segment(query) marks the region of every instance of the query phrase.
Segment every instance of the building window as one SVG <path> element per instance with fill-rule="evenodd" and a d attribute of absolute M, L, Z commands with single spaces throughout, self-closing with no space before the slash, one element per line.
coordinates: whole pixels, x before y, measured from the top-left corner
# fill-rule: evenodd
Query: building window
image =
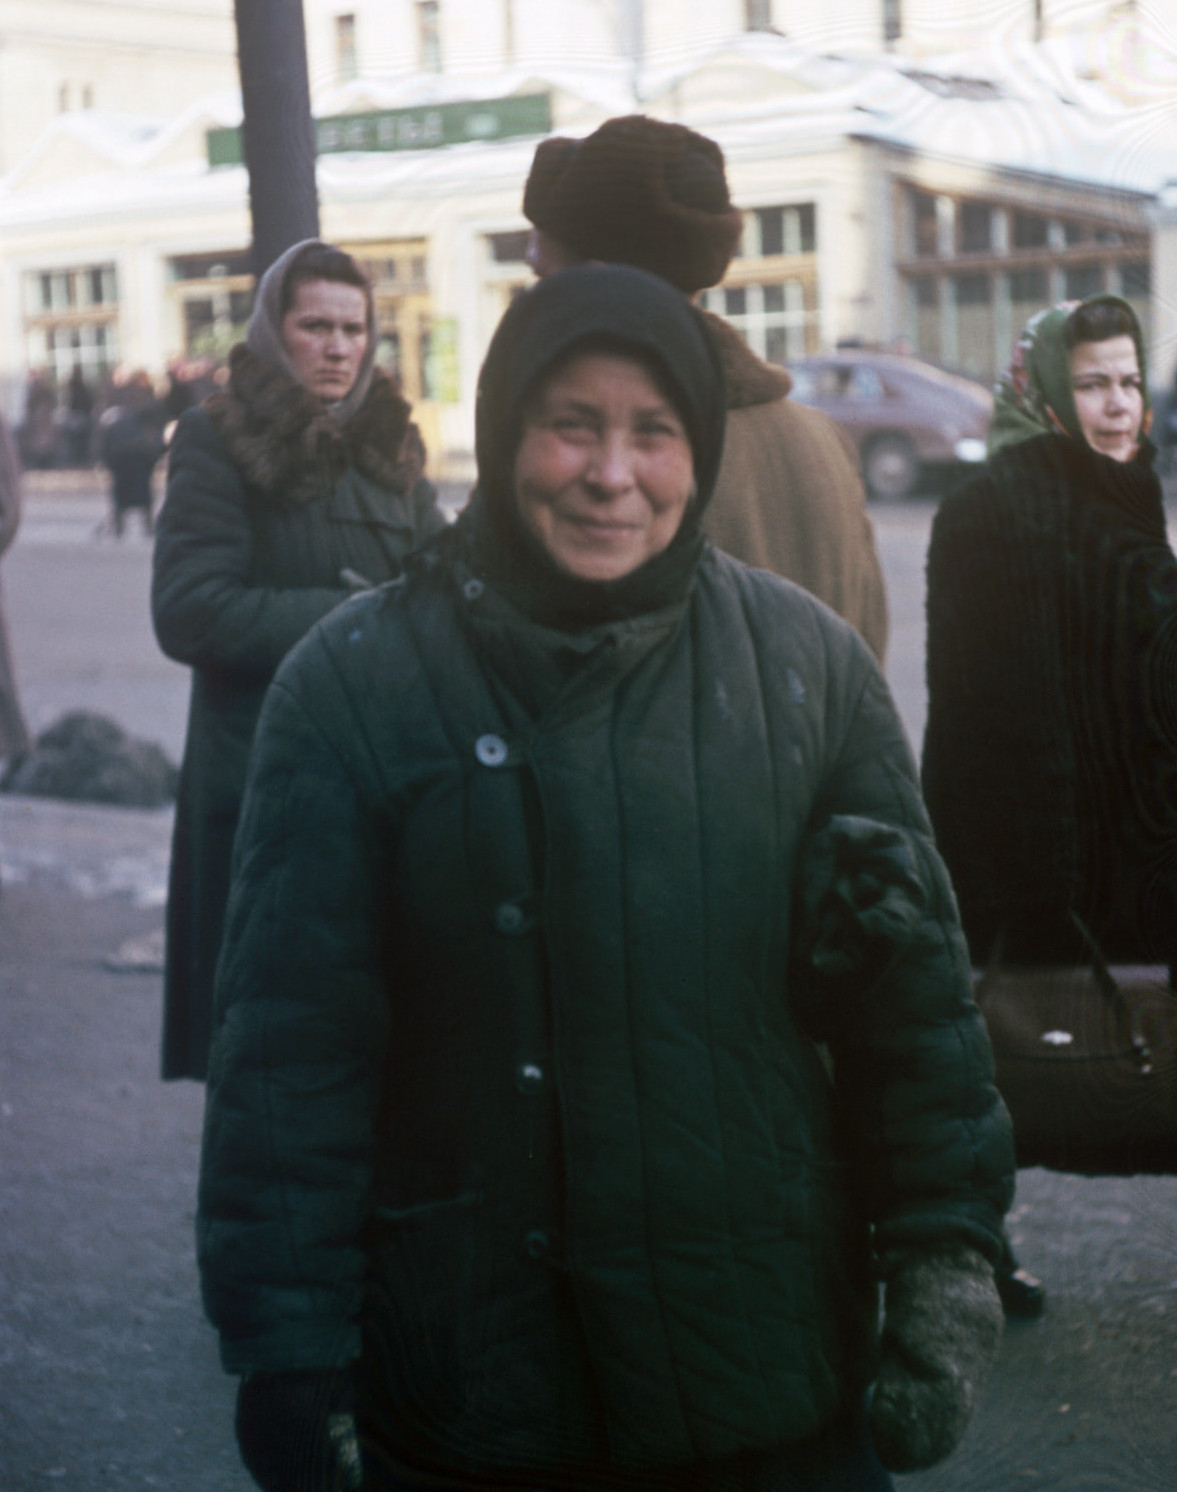
<path fill-rule="evenodd" d="M 752 349 L 771 363 L 783 365 L 816 350 L 816 278 L 791 278 L 780 281 L 763 281 L 719 288 L 703 292 L 702 303 L 705 308 L 722 316 L 741 334 Z"/>
<path fill-rule="evenodd" d="M 417 0 L 418 56 L 419 67 L 422 71 L 437 72 L 442 71 L 442 62 L 440 28 L 440 0 Z"/>
<path fill-rule="evenodd" d="M 92 84 L 83 85 L 81 96 L 81 105 L 82 109 L 89 110 L 94 107 L 94 88 Z"/>
<path fill-rule="evenodd" d="M 744 0 L 745 31 L 766 31 L 772 29 L 772 5 L 771 0 Z"/>
<path fill-rule="evenodd" d="M 496 264 L 526 264 L 527 249 L 530 238 L 530 229 L 510 232 L 489 234 L 487 239 L 491 257 Z"/>
<path fill-rule="evenodd" d="M 377 363 L 398 379 L 407 398 L 414 403 L 429 397 L 427 365 L 433 310 L 428 284 L 426 246 L 420 239 L 380 244 L 351 245 L 348 249 L 360 264 L 372 287 L 377 326 Z"/>
<path fill-rule="evenodd" d="M 334 22 L 336 67 L 337 75 L 340 81 L 349 81 L 357 77 L 358 69 L 356 30 L 356 17 L 354 13 L 336 15 Z"/>
<path fill-rule="evenodd" d="M 1104 290 L 1104 270 L 1102 264 L 1086 264 L 1066 268 L 1064 276 L 1064 298 L 1068 300 L 1081 300 L 1100 293 Z"/>
<path fill-rule="evenodd" d="M 901 0 L 882 0 L 882 19 L 883 39 L 884 43 L 889 44 L 896 42 L 902 38 L 902 21 Z"/>
<path fill-rule="evenodd" d="M 1012 244 L 1015 249 L 1026 249 L 1045 248 L 1049 246 L 1048 219 L 1040 215 L 1021 211 L 1014 211 L 1013 218 Z"/>
<path fill-rule="evenodd" d="M 167 265 L 168 295 L 173 311 L 173 335 L 187 355 L 224 360 L 233 345 L 244 337 L 252 307 L 254 282 L 249 253 L 240 249 L 170 258 Z"/>
<path fill-rule="evenodd" d="M 67 380 L 74 366 L 80 366 L 88 383 L 98 383 L 117 362 L 118 291 L 116 265 L 111 263 L 27 273 L 24 278 L 24 326 L 26 363 L 31 368 L 46 370 L 59 382 Z"/>
<path fill-rule="evenodd" d="M 987 252 L 993 247 L 992 236 L 992 211 L 988 203 L 963 202 L 957 219 L 959 228 L 959 248 L 961 253 L 972 253 Z"/>
<path fill-rule="evenodd" d="M 64 82 L 59 85 L 58 92 L 58 113 L 68 112 L 70 105 L 70 90 L 68 82 Z"/>
<path fill-rule="evenodd" d="M 814 202 L 766 206 L 744 214 L 744 231 L 737 257 L 733 260 L 723 285 L 705 292 L 701 304 L 728 320 L 760 356 L 775 364 L 783 364 L 818 350 L 817 214 Z"/>
<path fill-rule="evenodd" d="M 935 195 L 913 189 L 910 194 L 913 251 L 916 258 L 936 258 L 938 254 L 938 214 Z"/>
<path fill-rule="evenodd" d="M 1148 325 L 1148 236 L 1145 227 L 1130 232 L 1123 224 L 1072 211 L 1067 216 L 1009 204 L 932 194 L 910 186 L 905 190 L 912 228 L 907 259 L 898 266 L 907 287 L 908 333 L 918 354 L 988 381 L 1007 365 L 1013 343 L 1030 318 L 1059 298 L 1080 299 L 1118 286 L 1137 305 Z"/>

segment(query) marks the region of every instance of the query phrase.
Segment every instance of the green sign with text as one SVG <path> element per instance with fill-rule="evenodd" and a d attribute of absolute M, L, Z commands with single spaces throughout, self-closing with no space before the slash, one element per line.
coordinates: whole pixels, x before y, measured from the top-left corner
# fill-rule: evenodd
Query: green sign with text
<path fill-rule="evenodd" d="M 532 94 L 487 100 L 422 106 L 397 110 L 335 116 L 314 120 L 317 154 L 402 151 L 550 133 L 551 125 L 550 97 L 546 94 Z M 240 127 L 208 130 L 207 135 L 208 162 L 211 167 L 239 165 L 244 161 Z"/>

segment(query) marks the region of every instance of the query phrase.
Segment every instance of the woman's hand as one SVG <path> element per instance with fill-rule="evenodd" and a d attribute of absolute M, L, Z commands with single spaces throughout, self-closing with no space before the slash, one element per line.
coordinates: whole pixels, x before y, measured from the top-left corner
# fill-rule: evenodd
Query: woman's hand
<path fill-rule="evenodd" d="M 949 1456 L 962 1437 L 997 1354 L 1004 1319 L 991 1264 L 976 1251 L 964 1246 L 899 1251 L 884 1264 L 887 1277 L 881 1365 L 870 1408 L 870 1430 L 883 1466 L 900 1474 L 929 1468 Z"/>

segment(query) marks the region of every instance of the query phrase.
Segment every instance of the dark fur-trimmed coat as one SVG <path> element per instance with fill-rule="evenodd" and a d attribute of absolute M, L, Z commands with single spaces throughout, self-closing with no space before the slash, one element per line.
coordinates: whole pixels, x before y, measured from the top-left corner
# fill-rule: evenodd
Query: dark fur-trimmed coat
<path fill-rule="evenodd" d="M 384 374 L 376 374 L 366 403 L 342 431 L 307 392 L 241 347 L 234 351 L 230 386 L 181 418 L 170 452 L 167 495 L 159 516 L 151 601 L 157 638 L 167 655 L 192 667 L 192 694 L 176 821 L 169 895 L 163 1075 L 203 1077 L 207 1058 L 214 974 L 229 880 L 231 849 L 253 732 L 266 688 L 282 658 L 316 621 L 352 592 L 346 570 L 376 585 L 398 574 L 410 549 L 445 526 L 433 489 L 422 477 L 422 448 L 407 405 Z"/>
<path fill-rule="evenodd" d="M 928 558 L 928 718 L 923 757 L 923 786 L 940 848 L 952 875 L 974 962 L 984 962 L 1003 928 L 1005 956 L 1031 962 L 1078 961 L 1084 956 L 1069 914 L 1076 911 L 1096 935 L 1108 957 L 1133 961 L 1172 961 L 1177 947 L 1177 677 L 1177 559 L 1167 544 L 1159 484 L 1151 468 L 1151 447 L 1132 464 L 1119 463 L 1066 436 L 1045 434 L 994 457 L 983 474 L 943 502 L 934 523 Z"/>

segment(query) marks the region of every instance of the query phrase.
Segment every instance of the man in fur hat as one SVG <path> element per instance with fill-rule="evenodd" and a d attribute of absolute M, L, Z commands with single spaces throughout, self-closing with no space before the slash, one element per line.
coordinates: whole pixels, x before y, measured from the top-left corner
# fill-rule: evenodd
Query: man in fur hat
<path fill-rule="evenodd" d="M 727 437 L 720 476 L 704 525 L 710 540 L 746 563 L 775 572 L 807 588 L 855 626 L 882 662 L 887 638 L 887 610 L 884 584 L 856 459 L 837 426 L 823 413 L 790 401 L 791 375 L 757 357 L 734 329 L 720 317 L 703 312 L 723 363 L 728 403 Z M 684 126 L 639 116 L 611 119 L 583 140 L 552 137 L 539 145 L 525 189 L 523 211 L 534 227 L 528 261 L 539 277 L 590 259 L 630 264 L 659 275 L 690 296 L 721 281 L 739 241 L 743 218 L 729 198 L 722 151 L 715 142 Z"/>

